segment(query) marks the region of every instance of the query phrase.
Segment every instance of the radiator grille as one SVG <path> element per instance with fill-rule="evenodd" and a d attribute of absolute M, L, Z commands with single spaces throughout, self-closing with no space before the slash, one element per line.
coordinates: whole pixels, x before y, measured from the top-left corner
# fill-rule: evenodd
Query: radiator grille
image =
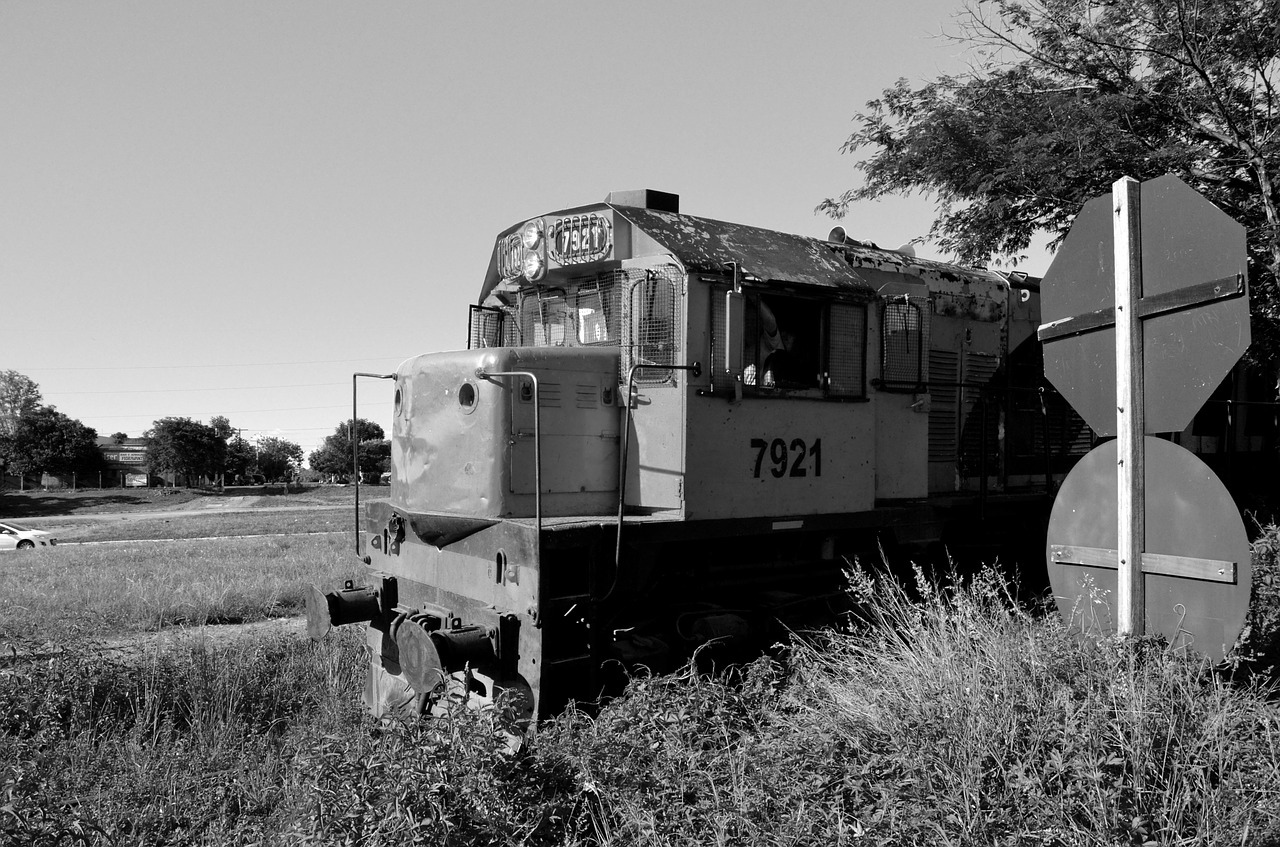
<path fill-rule="evenodd" d="M 929 461 L 954 461 L 958 456 L 958 441 L 956 435 L 958 417 L 959 377 L 959 354 L 953 351 L 943 350 L 930 350 L 928 354 L 931 378 L 928 441 Z"/>

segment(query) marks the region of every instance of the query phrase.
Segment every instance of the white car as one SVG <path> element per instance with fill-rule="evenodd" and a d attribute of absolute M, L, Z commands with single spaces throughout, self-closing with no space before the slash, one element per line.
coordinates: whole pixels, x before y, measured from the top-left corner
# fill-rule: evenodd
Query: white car
<path fill-rule="evenodd" d="M 0 524 L 0 550 L 23 549 L 29 549 L 37 547 L 51 547 L 56 545 L 57 539 L 50 533 L 46 531 L 24 527 L 17 524 L 4 522 Z"/>

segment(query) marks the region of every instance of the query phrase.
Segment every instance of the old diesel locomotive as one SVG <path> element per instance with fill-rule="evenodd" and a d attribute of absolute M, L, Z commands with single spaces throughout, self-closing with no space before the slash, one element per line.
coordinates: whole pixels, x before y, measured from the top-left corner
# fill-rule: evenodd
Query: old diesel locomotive
<path fill-rule="evenodd" d="M 404 361 L 395 375 L 391 498 L 366 503 L 360 553 L 371 569 L 369 584 L 309 597 L 309 628 L 316 638 L 336 624 L 366 622 L 371 668 L 363 698 L 375 714 L 424 709 L 444 692 L 485 700 L 511 691 L 532 716 L 552 714 L 572 698 L 593 699 L 622 668 L 665 670 L 709 642 L 723 650 L 777 638 L 783 629 L 826 620 L 839 605 L 844 563 L 884 548 L 925 551 L 962 526 L 1034 527 L 1047 513 L 1045 487 L 1089 447 L 1089 433 L 1055 393 L 1042 387 L 1036 283 L 1024 277 L 950 266 L 848 239 L 838 227 L 827 241 L 683 215 L 673 194 L 637 191 L 610 194 L 607 201 L 532 218 L 501 234 L 470 319 L 468 350 L 426 354 Z M 1027 544 L 1042 571 L 1043 534 Z"/>

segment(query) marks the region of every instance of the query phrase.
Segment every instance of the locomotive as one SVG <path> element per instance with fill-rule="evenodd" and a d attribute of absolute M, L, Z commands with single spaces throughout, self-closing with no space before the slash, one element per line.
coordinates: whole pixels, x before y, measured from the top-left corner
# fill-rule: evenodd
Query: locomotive
<path fill-rule="evenodd" d="M 528 218 L 499 234 L 479 296 L 468 312 L 468 349 L 409 358 L 387 377 L 395 380 L 390 497 L 366 502 L 356 547 L 370 574 L 366 585 L 308 592 L 308 629 L 318 639 L 336 625 L 364 623 L 370 663 L 363 699 L 374 715 L 426 711 L 443 696 L 513 704 L 523 719 L 552 715 L 571 700 L 592 700 L 628 669 L 666 670 L 702 648 L 729 655 L 830 618 L 841 609 L 843 569 L 858 557 L 952 555 L 966 547 L 1017 563 L 1018 550 L 990 548 L 991 538 L 1025 537 L 1026 565 L 1043 571 L 1044 530 L 1053 485 L 1092 444 L 1088 429 L 1044 380 L 1038 343 L 1039 281 L 1021 274 L 950 265 L 848 238 L 839 226 L 824 240 L 681 214 L 677 195 L 645 190 L 611 193 L 604 201 Z"/>

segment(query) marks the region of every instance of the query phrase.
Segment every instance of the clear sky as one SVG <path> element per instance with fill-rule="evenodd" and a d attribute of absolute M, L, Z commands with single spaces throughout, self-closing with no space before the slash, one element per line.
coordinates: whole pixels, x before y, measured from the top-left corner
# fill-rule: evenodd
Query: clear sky
<path fill-rule="evenodd" d="M 961 0 L 828 0 L 824 2 L 372 2 L 0 0 L 0 369 L 16 369 L 39 383 L 46 401 L 105 435 L 120 431 L 137 437 L 158 417 L 225 415 L 249 437 L 278 434 L 310 451 L 349 414 L 352 371 L 389 372 L 412 354 L 465 347 L 467 304 L 476 299 L 498 231 L 535 214 L 601 200 L 612 190 L 651 188 L 680 194 L 682 212 L 823 237 L 835 222 L 812 211 L 818 202 L 855 184 L 852 158 L 839 152 L 856 111 L 901 76 L 918 82 L 965 67 L 964 49 L 944 39 Z M 916 198 L 863 205 L 842 222 L 852 236 L 892 247 L 925 233 L 932 217 L 929 202 Z M 364 383 L 361 414 L 389 428 L 390 396 L 385 383 Z M 1035 251 L 1026 270 L 1043 273 L 1050 257 Z"/>

